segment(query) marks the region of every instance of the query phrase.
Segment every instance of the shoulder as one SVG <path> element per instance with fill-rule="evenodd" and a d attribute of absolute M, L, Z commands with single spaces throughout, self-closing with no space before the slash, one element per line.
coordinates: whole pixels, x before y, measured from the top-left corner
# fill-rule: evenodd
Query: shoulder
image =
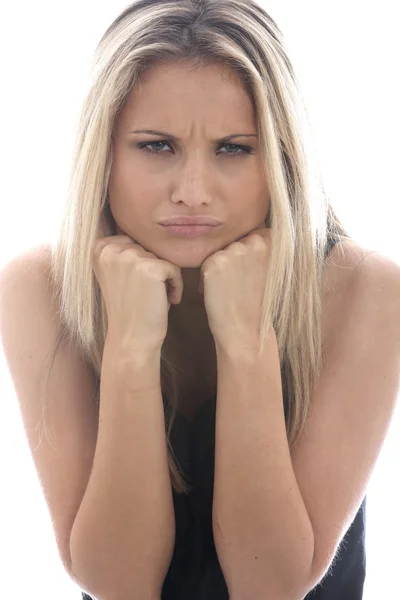
<path fill-rule="evenodd" d="M 20 274 L 25 275 L 26 279 L 32 279 L 36 280 L 39 276 L 45 278 L 51 271 L 51 248 L 50 244 L 40 244 L 20 253 L 7 262 L 0 271 L 0 282 L 4 285 L 12 282 L 15 277 Z"/>
<path fill-rule="evenodd" d="M 381 319 L 395 319 L 393 325 L 397 325 L 400 334 L 400 319 L 396 318 L 399 312 L 400 302 L 400 265 L 389 257 L 375 250 L 360 245 L 353 241 L 347 240 L 341 245 L 336 245 L 329 255 L 324 273 L 322 303 L 323 334 L 325 340 L 333 337 L 347 318 L 354 319 L 361 310 L 364 315 L 367 310 L 367 319 L 377 318 L 378 314 Z"/>
<path fill-rule="evenodd" d="M 353 241 L 347 240 L 342 244 L 334 247 L 328 257 L 324 278 L 324 292 L 334 295 L 346 292 L 351 294 L 365 286 L 371 291 L 381 289 L 387 286 L 396 294 L 400 294 L 400 265 L 389 257 L 375 250 L 360 245 Z"/>
<path fill-rule="evenodd" d="M 26 301 L 29 300 L 28 308 L 33 311 L 44 305 L 51 311 L 52 317 L 56 318 L 58 307 L 53 304 L 55 298 L 51 275 L 51 246 L 42 244 L 31 248 L 20 253 L 7 262 L 0 271 L 0 317 L 3 324 L 8 320 L 8 316 L 16 306 L 26 306 Z"/>

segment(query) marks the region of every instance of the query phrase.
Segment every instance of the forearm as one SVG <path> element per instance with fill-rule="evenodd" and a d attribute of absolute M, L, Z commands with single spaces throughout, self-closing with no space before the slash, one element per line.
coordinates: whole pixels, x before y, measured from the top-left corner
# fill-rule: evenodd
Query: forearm
<path fill-rule="evenodd" d="M 155 598 L 159 595 L 172 556 L 175 537 L 175 525 L 173 501 L 168 467 L 163 408 L 160 384 L 160 352 L 134 357 L 124 362 L 116 346 L 105 344 L 101 377 L 99 423 L 97 443 L 91 475 L 71 533 L 71 549 L 72 569 L 78 582 L 82 582 L 93 595 L 105 600 L 124 598 Z"/>
<path fill-rule="evenodd" d="M 217 348 L 218 375 L 213 523 L 214 537 L 218 556 L 225 575 L 232 600 L 297 600 L 293 593 L 305 579 L 305 575 L 311 567 L 314 546 L 313 531 L 293 470 L 285 427 L 278 348 L 272 337 L 261 356 L 242 356 L 238 353 L 229 354 Z"/>

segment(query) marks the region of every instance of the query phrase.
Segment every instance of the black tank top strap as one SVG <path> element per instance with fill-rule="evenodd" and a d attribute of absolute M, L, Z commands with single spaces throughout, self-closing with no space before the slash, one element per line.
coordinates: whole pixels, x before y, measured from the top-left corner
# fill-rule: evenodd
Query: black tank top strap
<path fill-rule="evenodd" d="M 325 258 L 329 255 L 331 251 L 338 241 L 337 239 L 333 237 L 328 234 L 327 241 L 327 243 L 325 251 Z"/>

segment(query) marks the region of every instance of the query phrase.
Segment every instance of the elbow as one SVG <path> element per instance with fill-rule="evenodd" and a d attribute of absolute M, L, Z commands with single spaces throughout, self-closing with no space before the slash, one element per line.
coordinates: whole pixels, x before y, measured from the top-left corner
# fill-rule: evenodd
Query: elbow
<path fill-rule="evenodd" d="M 90 576 L 82 575 L 71 556 L 63 558 L 63 565 L 69 576 L 74 583 L 93 600 L 127 600 L 127 598 L 137 598 L 141 600 L 161 600 L 161 590 L 157 588 L 151 583 L 144 581 L 140 573 L 132 573 L 128 581 L 118 580 L 114 575 L 111 577 L 95 577 L 94 580 Z"/>
<path fill-rule="evenodd" d="M 282 577 L 278 578 L 276 573 L 265 570 L 258 581 L 253 578 L 251 582 L 247 579 L 247 581 L 237 579 L 234 586 L 229 591 L 229 600 L 303 600 L 312 588 L 310 584 L 310 566 L 307 570 L 305 569 L 300 572 L 296 570 L 296 577 Z"/>

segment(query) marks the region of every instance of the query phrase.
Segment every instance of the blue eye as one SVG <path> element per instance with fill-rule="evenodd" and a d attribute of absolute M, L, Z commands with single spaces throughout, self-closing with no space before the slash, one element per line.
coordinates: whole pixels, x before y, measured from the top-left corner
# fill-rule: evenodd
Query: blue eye
<path fill-rule="evenodd" d="M 220 148 L 233 148 L 237 151 L 233 152 L 224 152 L 221 154 L 226 154 L 233 157 L 254 154 L 254 149 L 248 146 L 232 144 L 225 144 Z M 152 142 L 143 142 L 138 144 L 138 147 L 151 154 L 156 154 L 160 155 L 165 153 L 158 150 L 149 149 L 149 147 L 154 146 L 158 144 L 162 146 L 167 146 L 171 147 L 169 142 L 165 140 L 160 141 Z"/>

